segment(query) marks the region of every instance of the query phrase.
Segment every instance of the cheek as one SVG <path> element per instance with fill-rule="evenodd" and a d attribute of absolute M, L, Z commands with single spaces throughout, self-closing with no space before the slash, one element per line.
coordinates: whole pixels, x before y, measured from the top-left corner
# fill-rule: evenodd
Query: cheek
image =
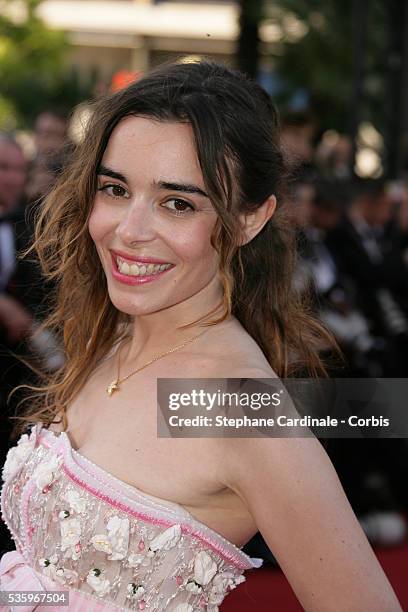
<path fill-rule="evenodd" d="M 99 242 L 104 236 L 108 230 L 106 217 L 101 209 L 101 207 L 95 204 L 90 215 L 88 223 L 88 229 L 91 237 L 95 243 Z"/>
<path fill-rule="evenodd" d="M 187 231 L 173 233 L 172 238 L 173 249 L 180 259 L 187 263 L 195 264 L 197 268 L 208 267 L 210 262 L 217 259 L 217 253 L 210 243 L 213 226 L 203 225 Z"/>

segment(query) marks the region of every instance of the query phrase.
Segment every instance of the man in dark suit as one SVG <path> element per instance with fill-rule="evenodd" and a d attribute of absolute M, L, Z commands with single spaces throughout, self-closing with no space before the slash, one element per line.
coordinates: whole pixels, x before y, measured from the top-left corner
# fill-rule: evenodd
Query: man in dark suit
<path fill-rule="evenodd" d="M 359 186 L 351 206 L 339 224 L 328 236 L 327 243 L 330 249 L 335 253 L 342 271 L 352 279 L 358 288 L 357 297 L 358 305 L 370 323 L 371 332 L 384 340 L 384 376 L 404 377 L 408 375 L 407 357 L 408 353 L 408 313 L 402 295 L 408 290 L 408 279 L 406 273 L 401 273 L 403 266 L 398 266 L 394 263 L 401 255 L 395 250 L 398 243 L 395 238 L 392 222 L 393 204 L 381 183 L 370 181 Z"/>
<path fill-rule="evenodd" d="M 393 221 L 393 204 L 382 182 L 368 181 L 358 185 L 351 205 L 336 228 L 328 234 L 327 245 L 335 255 L 341 271 L 352 279 L 357 290 L 355 296 L 358 307 L 368 321 L 370 334 L 376 339 L 379 372 L 374 376 L 389 378 L 408 377 L 408 314 L 404 298 L 408 288 L 408 278 L 401 258 L 400 245 Z M 366 532 L 373 543 L 396 544 L 404 536 L 403 521 L 397 511 L 406 508 L 408 497 L 406 493 L 407 466 L 406 459 L 408 451 L 406 440 L 380 439 L 349 440 L 345 439 L 330 440 L 329 453 L 355 511 L 364 517 L 363 526 L 377 524 L 377 531 Z"/>

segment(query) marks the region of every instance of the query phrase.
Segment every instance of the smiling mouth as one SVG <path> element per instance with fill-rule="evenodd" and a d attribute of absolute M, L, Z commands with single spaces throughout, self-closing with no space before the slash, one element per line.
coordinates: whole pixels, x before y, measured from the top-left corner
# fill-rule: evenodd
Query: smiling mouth
<path fill-rule="evenodd" d="M 138 263 L 134 262 L 130 264 L 119 256 L 116 256 L 115 259 L 119 272 L 124 275 L 129 276 L 136 277 L 151 276 L 157 274 L 166 270 L 173 266 L 171 263 L 159 264 L 152 264 Z"/>

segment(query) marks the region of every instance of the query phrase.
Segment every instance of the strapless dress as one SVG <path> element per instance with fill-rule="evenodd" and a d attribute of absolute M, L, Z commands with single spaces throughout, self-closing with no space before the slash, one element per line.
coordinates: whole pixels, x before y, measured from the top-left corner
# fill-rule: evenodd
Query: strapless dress
<path fill-rule="evenodd" d="M 261 565 L 262 560 L 249 558 L 242 550 L 196 519 L 181 505 L 149 495 L 119 480 L 84 457 L 72 447 L 69 437 L 65 432 L 58 434 L 46 429 L 40 423 L 32 427 L 29 434 L 23 434 L 16 445 L 9 450 L 2 474 L 4 482 L 1 493 L 2 518 L 8 527 L 16 545 L 16 550 L 4 554 L 0 562 L 0 591 L 66 591 L 69 597 L 69 611 L 135 610 L 181 612 L 217 612 L 226 594 L 244 580 L 244 571 Z M 0 609 L 27 612 L 32 610 L 61 611 L 67 607 L 28 603 L 23 606 L 8 606 Z"/>

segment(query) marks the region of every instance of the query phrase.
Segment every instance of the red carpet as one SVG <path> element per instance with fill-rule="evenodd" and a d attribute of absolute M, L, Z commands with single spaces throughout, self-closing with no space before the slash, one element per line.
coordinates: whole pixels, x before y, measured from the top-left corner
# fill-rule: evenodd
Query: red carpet
<path fill-rule="evenodd" d="M 282 572 L 278 570 L 266 568 L 252 571 L 246 574 L 247 578 L 246 582 L 239 586 L 227 596 L 225 602 L 221 607 L 222 612 L 302 612 L 303 610 Z M 408 611 L 408 542 L 402 547 L 390 549 L 376 549 L 376 553 L 383 568 L 398 597 L 404 611 Z"/>

